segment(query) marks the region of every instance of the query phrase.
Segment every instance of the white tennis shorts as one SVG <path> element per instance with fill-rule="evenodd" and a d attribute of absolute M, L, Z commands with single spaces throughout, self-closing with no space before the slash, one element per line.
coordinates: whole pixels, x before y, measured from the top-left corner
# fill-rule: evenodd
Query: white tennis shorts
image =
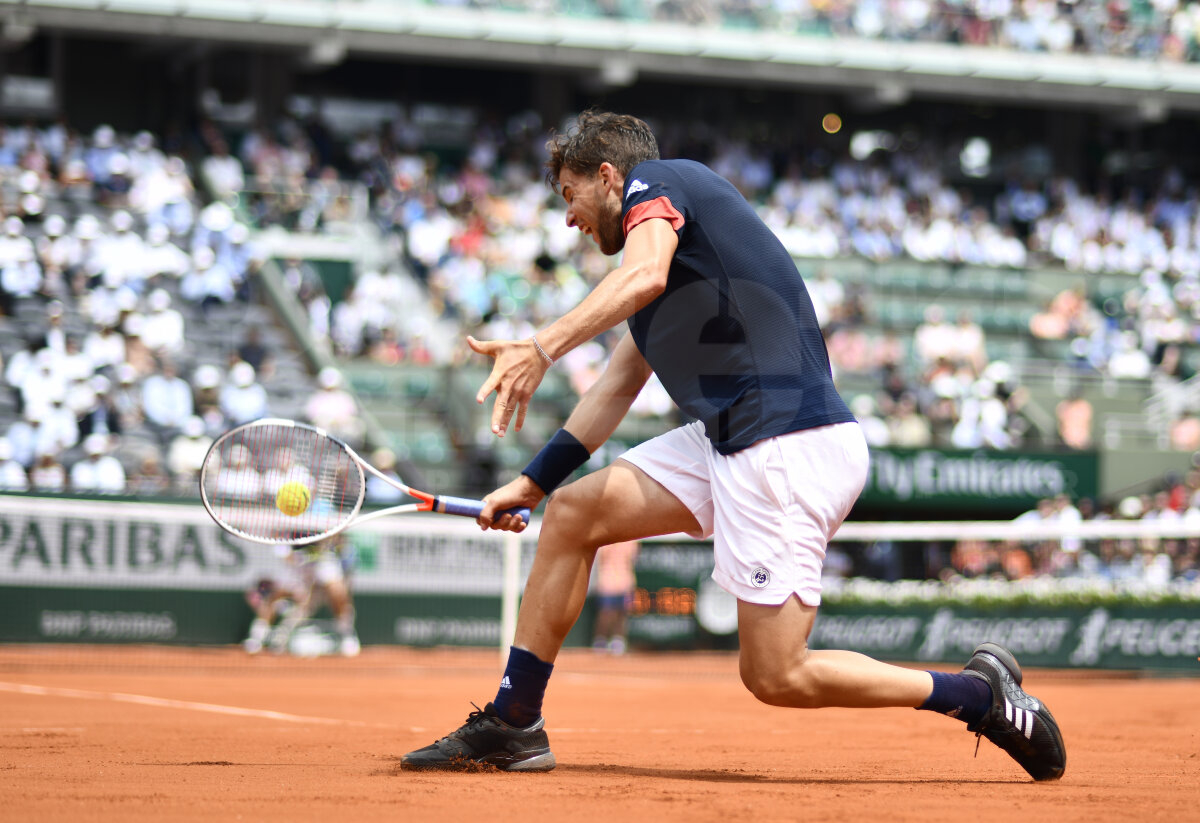
<path fill-rule="evenodd" d="M 827 545 L 865 486 L 870 455 L 858 423 L 849 422 L 796 432 L 764 440 L 731 455 L 720 455 L 708 440 L 700 423 L 694 422 L 647 441 L 622 454 L 622 458 L 650 475 L 690 509 L 701 527 L 692 537 L 714 538 L 715 568 L 711 578 L 740 600 L 762 605 L 781 605 L 794 594 L 808 606 L 821 605 L 821 572 Z"/>

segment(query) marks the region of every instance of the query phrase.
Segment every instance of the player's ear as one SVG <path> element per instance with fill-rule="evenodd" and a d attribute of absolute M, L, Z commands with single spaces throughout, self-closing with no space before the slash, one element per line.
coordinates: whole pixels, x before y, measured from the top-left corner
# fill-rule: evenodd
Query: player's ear
<path fill-rule="evenodd" d="M 599 174 L 601 179 L 609 190 L 615 190 L 619 197 L 623 189 L 624 177 L 610 162 L 603 162 L 599 168 Z"/>

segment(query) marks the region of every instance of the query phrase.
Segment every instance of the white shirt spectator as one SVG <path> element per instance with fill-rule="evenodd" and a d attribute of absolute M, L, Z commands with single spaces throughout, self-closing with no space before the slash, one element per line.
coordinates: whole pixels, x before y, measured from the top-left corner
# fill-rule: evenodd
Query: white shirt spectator
<path fill-rule="evenodd" d="M 163 168 L 151 171 L 138 178 L 130 192 L 129 200 L 132 207 L 146 215 L 147 221 L 151 226 L 163 224 L 176 234 L 183 234 L 191 229 L 194 218 L 194 210 L 191 203 L 193 187 L 183 161 L 177 157 L 169 157 Z"/>
<path fill-rule="evenodd" d="M 64 352 L 58 355 L 55 367 L 55 371 L 68 385 L 76 381 L 89 379 L 95 372 L 96 366 L 90 357 L 81 349 L 78 339 L 73 336 L 66 339 Z"/>
<path fill-rule="evenodd" d="M 234 273 L 218 262 L 212 249 L 206 246 L 197 249 L 193 255 L 193 269 L 183 276 L 180 287 L 181 293 L 186 299 L 198 303 L 207 300 L 215 300 L 226 303 L 233 301 L 236 295 L 237 282 Z"/>
<path fill-rule="evenodd" d="M 79 433 L 78 424 L 74 412 L 66 406 L 64 400 L 55 400 L 46 413 L 42 424 L 47 450 L 57 454 L 65 451 L 75 446 L 79 441 Z"/>
<path fill-rule="evenodd" d="M 1138 346 L 1137 333 L 1132 331 L 1125 331 L 1118 339 L 1117 348 L 1108 361 L 1108 371 L 1111 376 L 1122 378 L 1143 378 L 1149 375 L 1152 367 L 1149 357 Z"/>
<path fill-rule="evenodd" d="M 162 373 L 150 375 L 143 381 L 142 392 L 142 406 L 147 419 L 158 426 L 169 428 L 181 428 L 186 420 L 194 414 L 194 401 L 191 387 L 187 381 L 178 376 L 173 365 L 165 364 Z"/>
<path fill-rule="evenodd" d="M 84 340 L 83 351 L 94 365 L 95 369 L 113 368 L 126 361 L 126 349 L 124 337 L 112 326 L 104 326 L 89 333 Z"/>
<path fill-rule="evenodd" d="M 198 476 L 213 439 L 206 434 L 204 422 L 198 417 L 194 416 L 185 421 L 181 434 L 172 440 L 168 448 L 166 464 L 169 472 L 178 480 L 187 480 Z"/>
<path fill-rule="evenodd" d="M 34 343 L 17 351 L 9 358 L 4 374 L 5 380 L 10 386 L 19 391 L 26 378 L 36 367 L 36 352 L 32 347 L 38 344 Z"/>
<path fill-rule="evenodd" d="M 133 221 L 131 215 L 125 211 L 117 211 L 112 218 L 113 233 L 102 237 L 96 243 L 95 261 L 102 275 L 102 281 L 109 289 L 128 285 L 137 291 L 141 290 L 143 282 L 148 275 L 144 240 L 132 229 Z"/>
<path fill-rule="evenodd" d="M 29 490 L 29 479 L 25 467 L 13 458 L 13 449 L 8 439 L 0 439 L 0 490 L 21 492 Z"/>
<path fill-rule="evenodd" d="M 341 388 L 341 375 L 335 368 L 323 368 L 318 376 L 318 383 L 321 390 L 311 396 L 305 407 L 305 414 L 308 420 L 316 426 L 327 430 L 340 437 L 354 439 L 362 432 L 362 426 L 356 402 L 350 393 Z"/>
<path fill-rule="evenodd" d="M 2 264 L 0 268 L 0 287 L 9 294 L 19 298 L 29 297 L 37 293 L 42 283 L 42 271 L 31 249 L 22 257 Z"/>
<path fill-rule="evenodd" d="M 43 418 L 46 411 L 56 401 L 62 402 L 65 398 L 66 386 L 65 380 L 55 369 L 55 355 L 50 349 L 42 349 L 36 354 L 34 367 L 26 373 L 20 387 L 22 398 L 25 408 L 34 410 Z"/>
<path fill-rule="evenodd" d="M 70 481 L 72 489 L 76 491 L 116 494 L 124 492 L 126 484 L 126 476 L 120 461 L 110 454 L 106 454 L 106 438 L 102 435 L 90 435 L 85 442 L 86 457 L 73 465 L 70 472 Z"/>
<path fill-rule="evenodd" d="M 935 304 L 928 307 L 925 313 L 925 321 L 914 332 L 916 352 L 925 363 L 932 363 L 941 358 L 953 359 L 958 340 L 958 333 L 953 325 L 945 321 L 943 308 Z"/>
<path fill-rule="evenodd" d="M 145 314 L 141 335 L 143 341 L 151 351 L 173 353 L 180 351 L 184 347 L 185 337 L 185 322 L 181 313 L 170 307 L 171 301 L 169 294 L 165 290 L 156 289 L 149 295 L 148 302 L 149 311 Z"/>
<path fill-rule="evenodd" d="M 167 275 L 180 278 L 190 269 L 191 259 L 187 253 L 170 241 L 170 231 L 166 225 L 161 223 L 150 226 L 147 232 L 147 245 L 145 251 L 146 268 L 150 276 L 159 275 Z"/>
<path fill-rule="evenodd" d="M 223 147 L 219 147 L 216 153 L 209 156 L 202 161 L 201 168 L 202 175 L 215 196 L 220 200 L 241 192 L 245 183 L 244 172 L 240 161 L 232 155 Z"/>
<path fill-rule="evenodd" d="M 219 407 L 232 424 L 239 425 L 266 416 L 268 412 L 268 397 L 264 388 L 255 381 L 255 375 L 253 367 L 241 361 L 230 370 L 230 382 L 223 386 L 219 394 Z"/>
<path fill-rule="evenodd" d="M 33 260 L 35 256 L 34 245 L 24 233 L 25 229 L 23 221 L 19 217 L 11 216 L 4 220 L 4 232 L 0 237 L 0 267 L 7 267 L 15 263 Z"/>
<path fill-rule="evenodd" d="M 311 489 L 315 485 L 315 481 L 308 469 L 300 465 L 287 465 L 281 460 L 279 466 L 269 469 L 262 473 L 262 481 L 263 491 L 269 496 L 273 497 L 278 494 L 280 488 L 287 482 L 296 481 Z M 291 462 L 290 451 L 288 457 L 288 462 Z"/>
<path fill-rule="evenodd" d="M 263 482 L 261 474 L 249 463 L 249 451 L 243 446 L 236 446 L 231 449 L 229 463 L 218 471 L 214 483 L 215 492 L 219 496 L 252 500 L 263 496 Z"/>

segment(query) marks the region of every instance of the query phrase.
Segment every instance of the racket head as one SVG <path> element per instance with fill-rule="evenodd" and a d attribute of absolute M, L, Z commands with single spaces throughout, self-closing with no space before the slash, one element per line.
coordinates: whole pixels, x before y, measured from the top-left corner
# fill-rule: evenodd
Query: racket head
<path fill-rule="evenodd" d="M 203 463 L 199 481 L 202 503 L 214 521 L 231 534 L 257 543 L 303 545 L 318 542 L 345 529 L 359 513 L 365 497 L 366 483 L 361 459 L 347 444 L 319 428 L 294 421 L 269 418 L 248 422 L 225 433 L 212 444 Z"/>

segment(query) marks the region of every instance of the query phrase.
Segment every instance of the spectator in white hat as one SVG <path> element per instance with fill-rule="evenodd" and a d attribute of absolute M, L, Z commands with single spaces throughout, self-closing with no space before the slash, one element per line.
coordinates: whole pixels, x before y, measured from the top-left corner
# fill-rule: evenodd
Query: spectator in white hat
<path fill-rule="evenodd" d="M 65 272 L 69 272 L 79 265 L 81 258 L 79 241 L 67 231 L 66 221 L 61 215 L 53 214 L 47 217 L 43 224 L 43 236 L 39 238 L 36 245 L 38 257 L 44 268 L 55 267 Z"/>
<path fill-rule="evenodd" d="M 144 282 L 148 275 L 145 244 L 140 235 L 133 231 L 134 219 L 127 210 L 114 211 L 110 221 L 112 232 L 101 236 L 96 240 L 93 264 L 99 271 L 103 284 L 109 288 L 127 287 L 139 294 L 144 290 Z"/>
<path fill-rule="evenodd" d="M 232 425 L 239 425 L 266 416 L 268 412 L 268 396 L 264 387 L 257 383 L 254 368 L 247 363 L 239 362 L 230 370 L 228 382 L 222 387 L 219 396 L 219 405 L 221 411 Z"/>
<path fill-rule="evenodd" d="M 4 267 L 22 260 L 27 260 L 34 256 L 34 245 L 25 234 L 25 226 L 23 220 L 16 216 L 9 216 L 3 220 L 3 234 L 0 234 L 0 267 Z"/>
<path fill-rule="evenodd" d="M 191 268 L 191 257 L 171 241 L 169 228 L 163 223 L 151 224 L 147 231 L 146 260 L 147 272 L 151 278 L 166 276 L 179 279 Z"/>
<path fill-rule="evenodd" d="M 207 434 L 204 422 L 199 416 L 192 416 L 185 422 L 182 430 L 171 442 L 167 451 L 166 466 L 177 489 L 189 489 L 193 488 L 213 439 Z"/>
<path fill-rule="evenodd" d="M 73 465 L 70 472 L 70 483 L 73 491 L 108 494 L 118 494 L 125 491 L 126 477 L 124 469 L 119 460 L 108 452 L 108 438 L 100 434 L 92 434 L 85 439 L 84 445 L 85 457 Z"/>
<path fill-rule="evenodd" d="M 95 129 L 92 136 L 92 144 L 85 152 L 84 157 L 88 175 L 92 181 L 103 184 L 109 180 L 111 157 L 119 152 L 115 144 L 116 132 L 110 125 L 102 124 Z"/>
<path fill-rule="evenodd" d="M 354 441 L 362 434 L 362 425 L 355 400 L 349 392 L 342 388 L 342 376 L 336 368 L 326 366 L 318 373 L 318 383 L 320 390 L 311 396 L 305 407 L 305 415 L 310 422 L 341 438 Z"/>
<path fill-rule="evenodd" d="M 32 297 L 40 292 L 42 285 L 42 271 L 32 244 L 23 234 L 23 222 L 18 217 L 9 217 L 5 222 L 5 234 L 0 240 L 0 295 L 3 301 L 0 306 L 5 313 L 11 315 L 15 299 Z"/>
<path fill-rule="evenodd" d="M 163 289 L 155 289 L 149 295 L 147 301 L 148 310 L 144 317 L 142 332 L 142 339 L 150 350 L 156 353 L 176 353 L 183 348 L 185 340 L 185 322 L 181 313 L 171 307 L 171 299 L 169 293 Z"/>
<path fill-rule="evenodd" d="M 181 292 L 185 299 L 198 304 L 205 310 L 214 303 L 230 303 L 236 298 L 236 285 L 233 274 L 222 264 L 218 262 L 212 249 L 204 245 L 195 250 L 192 257 L 192 269 L 182 278 L 180 286 Z"/>
<path fill-rule="evenodd" d="M 156 139 L 150 132 L 143 130 L 134 135 L 131 146 L 127 154 L 131 175 L 135 182 L 140 181 L 150 173 L 162 170 L 166 164 L 166 159 L 162 152 L 156 147 Z"/>

